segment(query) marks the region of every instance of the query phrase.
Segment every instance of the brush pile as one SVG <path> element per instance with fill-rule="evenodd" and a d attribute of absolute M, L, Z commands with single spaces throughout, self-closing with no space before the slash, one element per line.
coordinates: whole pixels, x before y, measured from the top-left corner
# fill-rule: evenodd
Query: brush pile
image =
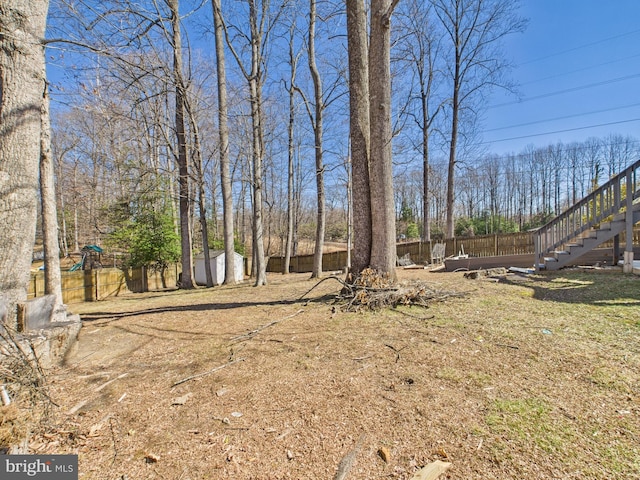
<path fill-rule="evenodd" d="M 439 290 L 436 285 L 420 281 L 408 282 L 398 284 L 392 281 L 389 276 L 370 269 L 366 269 L 350 283 L 345 282 L 342 290 L 338 298 L 339 303 L 343 304 L 342 310 L 352 312 L 366 310 L 379 310 L 385 308 L 395 308 L 399 306 L 415 306 L 426 307 L 430 304 L 454 297 L 463 297 L 463 293 Z"/>
<path fill-rule="evenodd" d="M 13 453 L 27 453 L 27 448 L 28 435 L 48 416 L 48 411 L 52 404 L 48 394 L 45 376 L 30 342 L 20 338 L 18 334 L 6 326 L 1 324 L 0 329 L 0 454 Z"/>

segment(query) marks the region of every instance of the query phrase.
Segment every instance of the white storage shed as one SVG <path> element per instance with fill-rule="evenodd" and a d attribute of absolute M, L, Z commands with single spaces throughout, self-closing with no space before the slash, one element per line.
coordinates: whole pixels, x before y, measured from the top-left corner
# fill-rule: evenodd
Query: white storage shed
<path fill-rule="evenodd" d="M 214 286 L 224 283 L 225 271 L 225 252 L 222 250 L 209 250 L 211 271 Z M 194 257 L 195 271 L 195 282 L 199 285 L 206 285 L 205 258 L 204 251 Z M 235 278 L 236 282 L 242 282 L 244 279 L 244 260 L 243 256 L 234 251 L 235 267 Z"/>

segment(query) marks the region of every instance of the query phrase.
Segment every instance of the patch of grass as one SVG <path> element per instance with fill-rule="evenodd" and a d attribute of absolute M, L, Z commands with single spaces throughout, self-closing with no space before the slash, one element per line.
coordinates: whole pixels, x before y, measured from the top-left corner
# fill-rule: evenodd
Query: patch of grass
<path fill-rule="evenodd" d="M 490 385 L 493 378 L 490 374 L 480 371 L 474 371 L 476 370 L 467 372 L 467 377 L 476 385 L 482 387 Z"/>
<path fill-rule="evenodd" d="M 564 453 L 567 449 L 568 443 L 573 437 L 570 430 L 559 420 L 553 418 L 551 414 L 552 408 L 547 402 L 538 398 L 524 398 L 520 399 L 495 399 L 486 417 L 486 423 L 492 433 L 501 435 L 511 441 L 518 442 L 527 450 L 526 444 L 532 444 L 548 453 Z"/>
<path fill-rule="evenodd" d="M 456 369 L 448 367 L 445 367 L 438 370 L 435 374 L 436 378 L 453 382 L 458 383 L 462 382 L 464 379 L 464 373 Z"/>
<path fill-rule="evenodd" d="M 640 473 L 640 449 L 636 448 L 629 449 L 628 445 L 616 443 L 614 444 L 605 446 L 600 452 L 601 457 L 605 460 L 610 470 L 619 474 L 624 474 L 633 472 Z"/>
<path fill-rule="evenodd" d="M 626 394 L 631 394 L 632 390 L 629 381 L 630 379 L 624 377 L 620 371 L 604 366 L 600 366 L 592 371 L 588 378 L 593 383 L 607 390 L 612 390 Z"/>

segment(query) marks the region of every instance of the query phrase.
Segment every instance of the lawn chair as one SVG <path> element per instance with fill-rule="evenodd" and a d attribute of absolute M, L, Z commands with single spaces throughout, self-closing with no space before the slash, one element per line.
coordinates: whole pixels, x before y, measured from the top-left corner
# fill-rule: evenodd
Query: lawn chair
<path fill-rule="evenodd" d="M 443 263 L 445 258 L 445 254 L 446 244 L 442 243 L 437 243 L 432 246 L 431 253 L 431 263 L 434 264 L 438 264 L 438 265 Z"/>

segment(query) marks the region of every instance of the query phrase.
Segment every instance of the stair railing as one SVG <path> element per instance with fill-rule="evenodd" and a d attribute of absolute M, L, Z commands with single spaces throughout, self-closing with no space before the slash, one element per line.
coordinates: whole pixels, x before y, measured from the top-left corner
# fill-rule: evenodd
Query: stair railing
<path fill-rule="evenodd" d="M 620 212 L 623 207 L 630 206 L 636 198 L 640 198 L 640 160 L 637 161 L 546 224 L 538 229 L 534 234 L 535 252 L 535 267 L 537 271 L 543 263 L 543 255 L 553 251 L 601 222 L 609 216 Z"/>

